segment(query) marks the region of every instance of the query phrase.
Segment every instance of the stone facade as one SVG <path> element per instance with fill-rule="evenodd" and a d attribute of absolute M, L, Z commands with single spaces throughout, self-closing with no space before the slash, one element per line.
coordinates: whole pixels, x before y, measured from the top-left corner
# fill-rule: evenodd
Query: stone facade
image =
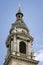
<path fill-rule="evenodd" d="M 31 36 L 27 27 L 23 20 L 23 13 L 21 13 L 20 6 L 16 15 L 16 22 L 12 24 L 12 26 L 10 30 L 10 35 L 9 33 L 8 37 L 6 41 L 7 53 L 5 60 L 4 65 L 37 65 L 38 63 L 39 62 L 35 60 L 34 52 L 32 47 L 33 37 Z"/>

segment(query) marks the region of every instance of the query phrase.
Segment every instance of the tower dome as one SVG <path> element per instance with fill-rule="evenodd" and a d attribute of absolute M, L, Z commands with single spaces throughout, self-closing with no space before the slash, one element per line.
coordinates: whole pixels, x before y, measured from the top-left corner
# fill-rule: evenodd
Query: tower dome
<path fill-rule="evenodd" d="M 16 19 L 15 23 L 12 24 L 12 27 L 10 31 L 11 32 L 15 27 L 18 28 L 26 29 L 28 33 L 29 31 L 25 23 L 24 22 L 23 17 L 23 13 L 21 11 L 21 7 L 19 5 L 18 10 L 18 12 L 16 14 Z"/>

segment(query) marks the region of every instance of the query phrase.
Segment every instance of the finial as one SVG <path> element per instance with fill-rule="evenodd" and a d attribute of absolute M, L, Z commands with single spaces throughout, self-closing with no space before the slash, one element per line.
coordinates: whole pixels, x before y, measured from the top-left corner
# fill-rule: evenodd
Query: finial
<path fill-rule="evenodd" d="M 19 3 L 18 10 L 20 13 L 21 11 L 21 5 Z"/>
<path fill-rule="evenodd" d="M 18 8 L 18 12 L 16 13 L 16 17 L 18 15 L 22 17 L 23 17 L 23 13 L 21 11 L 21 5 L 19 4 Z"/>

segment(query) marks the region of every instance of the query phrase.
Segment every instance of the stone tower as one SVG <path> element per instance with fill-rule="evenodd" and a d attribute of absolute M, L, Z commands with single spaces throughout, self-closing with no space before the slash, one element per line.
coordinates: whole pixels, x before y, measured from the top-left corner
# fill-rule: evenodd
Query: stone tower
<path fill-rule="evenodd" d="M 18 11 L 16 14 L 16 19 L 15 23 L 13 23 L 11 28 L 10 31 L 10 32 L 6 41 L 7 53 L 5 60 L 4 65 L 37 65 L 38 63 L 39 62 L 35 60 L 34 52 L 33 51 L 32 46 L 33 38 L 30 34 L 28 29 L 23 20 L 23 12 L 22 14 L 21 10 L 19 6 Z"/>

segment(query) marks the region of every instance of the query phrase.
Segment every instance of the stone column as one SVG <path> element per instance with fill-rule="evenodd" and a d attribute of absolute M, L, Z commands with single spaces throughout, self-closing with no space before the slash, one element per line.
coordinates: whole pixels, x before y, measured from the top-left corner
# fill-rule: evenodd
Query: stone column
<path fill-rule="evenodd" d="M 16 44 L 16 35 L 14 35 L 13 40 L 11 42 L 11 50 L 12 54 L 14 54 L 15 56 L 16 52 L 16 47 L 17 49 Z"/>
<path fill-rule="evenodd" d="M 17 40 L 17 55 L 20 56 L 19 46 L 20 42 L 20 40 Z"/>
<path fill-rule="evenodd" d="M 27 55 L 29 59 L 31 58 L 31 54 L 32 50 L 31 42 L 29 42 L 27 46 Z"/>
<path fill-rule="evenodd" d="M 16 35 L 14 35 L 14 41 L 13 45 L 14 47 L 14 51 L 17 51 L 17 46 L 16 48 L 17 44 L 16 39 Z"/>

